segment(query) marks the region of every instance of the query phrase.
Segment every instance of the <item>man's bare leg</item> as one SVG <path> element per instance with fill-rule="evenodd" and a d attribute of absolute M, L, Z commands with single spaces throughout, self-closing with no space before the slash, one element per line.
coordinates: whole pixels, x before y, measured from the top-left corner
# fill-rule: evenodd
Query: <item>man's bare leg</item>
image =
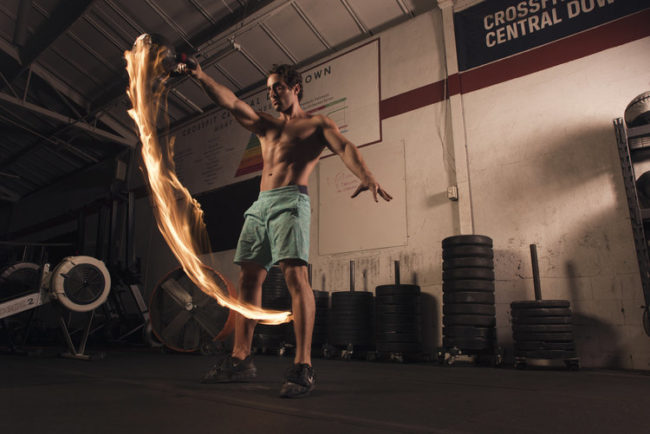
<path fill-rule="evenodd" d="M 294 328 L 296 340 L 296 352 L 294 363 L 311 365 L 311 353 L 312 335 L 315 316 L 315 304 L 313 292 L 309 283 L 307 266 L 302 261 L 296 260 L 281 261 L 280 265 L 292 298 L 292 306 L 294 321 Z"/>
<path fill-rule="evenodd" d="M 266 278 L 267 272 L 265 268 L 251 262 L 241 264 L 239 286 L 239 300 L 246 303 L 256 306 L 261 306 L 262 294 L 262 284 Z M 254 330 L 258 321 L 246 318 L 236 312 L 235 325 L 235 332 L 232 356 L 242 360 L 250 355 Z"/>
<path fill-rule="evenodd" d="M 236 313 L 235 322 L 235 340 L 231 357 L 224 358 L 207 372 L 202 379 L 202 383 L 218 383 L 238 381 L 247 381 L 256 377 L 256 369 L 252 359 L 245 360 L 250 355 L 254 329 L 257 321 L 248 319 Z M 263 267 L 253 263 L 245 263 L 241 265 L 239 300 L 257 306 L 261 306 L 261 299 L 262 285 L 267 273 Z"/>

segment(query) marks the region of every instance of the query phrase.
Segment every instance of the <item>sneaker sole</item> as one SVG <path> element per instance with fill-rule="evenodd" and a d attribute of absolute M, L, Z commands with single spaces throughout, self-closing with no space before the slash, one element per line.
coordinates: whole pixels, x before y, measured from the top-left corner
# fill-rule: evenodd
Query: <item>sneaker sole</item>
<path fill-rule="evenodd" d="M 290 390 L 284 390 L 285 386 L 284 385 L 281 391 L 280 396 L 282 398 L 294 399 L 308 397 L 315 387 L 315 384 L 310 385 L 310 387 L 306 388 L 303 386 L 293 383 L 288 383 Z M 307 390 L 299 390 L 303 388 Z"/>
<path fill-rule="evenodd" d="M 256 378 L 256 371 L 251 373 L 242 373 L 235 375 L 228 378 L 221 379 L 217 378 L 203 378 L 201 383 L 206 384 L 226 383 L 247 382 Z"/>

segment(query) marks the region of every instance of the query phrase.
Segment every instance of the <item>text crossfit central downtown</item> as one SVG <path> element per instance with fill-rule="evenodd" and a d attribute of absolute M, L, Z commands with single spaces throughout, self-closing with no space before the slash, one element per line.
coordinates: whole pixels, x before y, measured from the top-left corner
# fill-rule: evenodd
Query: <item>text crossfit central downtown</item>
<path fill-rule="evenodd" d="M 614 0 L 526 0 L 502 10 L 486 15 L 483 19 L 483 26 L 487 32 L 485 36 L 486 46 L 491 47 L 562 22 L 562 18 L 558 14 L 558 10 L 554 7 L 561 3 L 566 4 L 568 19 L 573 18 L 581 13 L 588 13 L 599 7 L 614 3 Z M 541 10 L 541 14 L 537 15 Z"/>

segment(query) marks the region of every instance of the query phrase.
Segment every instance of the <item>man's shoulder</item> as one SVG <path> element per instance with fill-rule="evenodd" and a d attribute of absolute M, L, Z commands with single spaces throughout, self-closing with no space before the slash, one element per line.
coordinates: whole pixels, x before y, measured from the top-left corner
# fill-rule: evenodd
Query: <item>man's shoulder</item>
<path fill-rule="evenodd" d="M 311 119 L 317 123 L 320 127 L 325 128 L 330 127 L 333 123 L 333 122 L 328 116 L 320 114 L 316 114 L 314 115 L 310 115 L 310 119 Z"/>
<path fill-rule="evenodd" d="M 257 115 L 261 118 L 268 121 L 276 121 L 277 119 L 277 118 L 270 114 L 266 112 L 258 111 L 256 110 Z"/>

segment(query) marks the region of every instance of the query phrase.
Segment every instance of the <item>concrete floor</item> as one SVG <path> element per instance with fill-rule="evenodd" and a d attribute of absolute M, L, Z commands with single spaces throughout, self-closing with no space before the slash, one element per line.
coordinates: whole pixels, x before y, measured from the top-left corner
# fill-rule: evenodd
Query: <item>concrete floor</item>
<path fill-rule="evenodd" d="M 272 356 L 257 356 L 259 376 L 257 382 L 206 386 L 198 381 L 216 358 L 206 356 L 167 354 L 151 350 L 110 350 L 103 360 L 82 361 L 51 357 L 0 355 L 0 429 L 2 433 L 193 433 L 385 433 L 408 432 L 461 433 L 647 433 L 650 407 L 650 374 L 599 370 L 527 369 L 457 366 L 445 367 L 429 363 L 409 364 L 314 359 L 318 387 L 310 398 L 299 400 L 286 400 L 277 398 L 282 376 L 291 359 Z"/>

